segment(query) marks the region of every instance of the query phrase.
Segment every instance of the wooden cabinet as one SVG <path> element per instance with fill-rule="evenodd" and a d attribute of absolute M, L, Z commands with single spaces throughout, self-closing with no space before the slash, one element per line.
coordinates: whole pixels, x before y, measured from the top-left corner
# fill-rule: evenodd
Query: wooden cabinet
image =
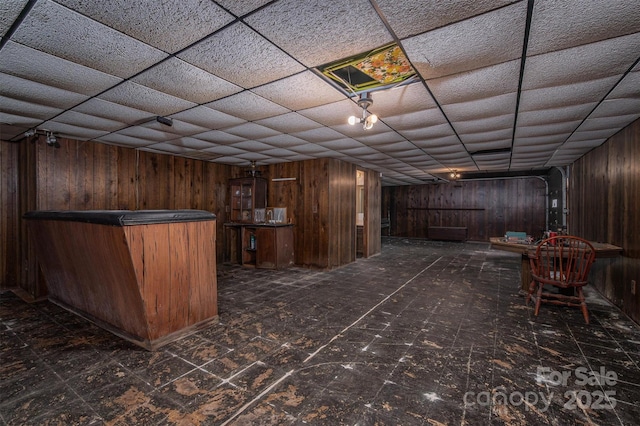
<path fill-rule="evenodd" d="M 242 223 L 257 223 L 264 222 L 265 218 L 265 212 L 267 201 L 267 183 L 265 179 L 254 177 L 238 178 L 229 180 L 231 195 L 230 204 L 231 202 L 231 221 Z"/>
<path fill-rule="evenodd" d="M 228 242 L 227 249 L 229 261 L 239 263 L 243 266 L 270 269 L 283 269 L 293 265 L 295 261 L 294 250 L 294 243 L 293 224 L 252 224 L 226 223 L 225 227 Z"/>
<path fill-rule="evenodd" d="M 282 269 L 294 264 L 293 230 L 293 226 L 265 226 L 256 228 L 255 244 L 256 252 L 256 267 L 270 269 Z"/>

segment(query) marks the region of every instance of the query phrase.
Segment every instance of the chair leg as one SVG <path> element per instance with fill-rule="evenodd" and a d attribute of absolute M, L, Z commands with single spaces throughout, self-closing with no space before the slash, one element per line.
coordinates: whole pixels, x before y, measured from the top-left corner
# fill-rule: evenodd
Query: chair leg
<path fill-rule="evenodd" d="M 528 305 L 530 301 L 531 297 L 531 296 L 535 290 L 535 282 L 536 281 L 532 280 L 529 286 L 528 295 L 527 293 L 525 304 Z"/>
<path fill-rule="evenodd" d="M 577 290 L 577 294 L 579 298 L 580 304 L 580 305 L 586 324 L 589 324 L 589 315 L 585 300 L 584 293 L 583 295 L 582 287 L 578 287 Z"/>
<path fill-rule="evenodd" d="M 538 289 L 536 299 L 536 303 L 534 312 L 534 316 L 538 316 L 539 311 L 541 303 L 543 289 L 544 285 L 542 283 L 538 283 Z"/>

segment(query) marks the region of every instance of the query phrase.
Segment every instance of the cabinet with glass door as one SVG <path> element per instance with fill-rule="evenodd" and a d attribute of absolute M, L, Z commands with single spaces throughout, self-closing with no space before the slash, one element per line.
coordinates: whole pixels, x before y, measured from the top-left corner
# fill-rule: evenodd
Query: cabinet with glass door
<path fill-rule="evenodd" d="M 229 183 L 231 195 L 231 221 L 242 223 L 262 223 L 265 219 L 265 212 L 267 201 L 267 183 L 265 179 L 256 177 L 242 178 L 230 179 Z"/>

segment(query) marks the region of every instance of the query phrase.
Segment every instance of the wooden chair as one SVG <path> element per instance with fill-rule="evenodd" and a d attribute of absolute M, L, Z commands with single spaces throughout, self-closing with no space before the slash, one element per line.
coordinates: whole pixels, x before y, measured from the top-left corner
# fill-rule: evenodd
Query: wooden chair
<path fill-rule="evenodd" d="M 555 236 L 542 241 L 535 250 L 528 253 L 531 267 L 532 278 L 526 300 L 527 305 L 532 298 L 535 303 L 534 315 L 537 316 L 542 302 L 568 306 L 580 307 L 587 325 L 589 321 L 589 316 L 582 288 L 587 284 L 589 272 L 595 257 L 595 249 L 589 242 L 581 238 L 573 236 Z M 556 291 L 548 291 L 545 286 L 555 288 Z"/>

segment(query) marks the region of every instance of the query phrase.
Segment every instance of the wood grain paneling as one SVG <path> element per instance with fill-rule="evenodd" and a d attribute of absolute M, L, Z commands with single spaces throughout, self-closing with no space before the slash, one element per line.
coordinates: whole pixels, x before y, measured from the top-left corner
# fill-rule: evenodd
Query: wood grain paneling
<path fill-rule="evenodd" d="M 369 170 L 365 170 L 365 194 L 364 205 L 366 210 L 365 214 L 363 232 L 363 257 L 367 257 L 381 253 L 381 233 L 380 229 L 381 221 L 381 179 L 379 173 Z"/>
<path fill-rule="evenodd" d="M 536 178 L 520 178 L 514 179 L 462 181 L 441 184 L 434 184 L 392 187 L 382 187 L 382 217 L 391 216 L 391 235 L 418 238 L 427 238 L 428 226 L 455 227 L 468 227 L 468 239 L 478 241 L 489 241 L 490 237 L 505 235 L 505 231 L 522 231 L 534 236 L 541 235 L 545 228 L 545 201 L 546 187 L 543 180 Z"/>
<path fill-rule="evenodd" d="M 12 237 L 10 232 L 2 234 L 2 246 L 17 245 L 15 259 L 4 257 L 3 286 L 18 286 L 28 294 L 37 297 L 46 296 L 46 285 L 39 273 L 33 250 L 28 241 L 26 228 L 20 216 L 30 210 L 159 209 L 203 209 L 213 212 L 218 218 L 218 235 L 222 231 L 221 227 L 226 218 L 225 206 L 227 194 L 227 179 L 231 175 L 240 173 L 241 168 L 95 143 L 59 138 L 60 148 L 56 149 L 48 146 L 41 138 L 35 143 L 2 144 L 2 158 L 3 164 L 13 158 L 12 167 L 3 167 L 3 188 L 20 188 L 16 195 L 17 213 L 13 213 L 9 192 L 4 195 L 2 210 L 3 217 L 2 222 L 6 228 L 16 230 L 17 238 Z M 222 261 L 223 243 L 222 239 L 216 243 L 218 261 Z M 17 180 L 17 185 L 10 179 Z"/>
<path fill-rule="evenodd" d="M 15 143 L 0 142 L 0 203 L 1 207 L 0 212 L 0 288 L 7 288 L 17 286 L 19 270 L 19 256 L 20 250 L 18 229 L 16 225 L 19 217 L 18 182 L 18 162 L 20 145 Z"/>
<path fill-rule="evenodd" d="M 568 220 L 569 232 L 590 240 L 610 243 L 623 248 L 623 256 L 608 262 L 596 262 L 592 269 L 592 281 L 599 291 L 637 322 L 640 323 L 640 119 L 636 121 L 609 139 L 606 143 L 595 149 L 574 163 L 570 172 L 568 194 Z M 636 281 L 636 290 L 634 295 L 631 281 Z"/>
<path fill-rule="evenodd" d="M 181 222 L 128 226 L 116 226 L 65 220 L 42 220 L 32 219 L 27 221 L 40 262 L 46 275 L 50 297 L 62 305 L 95 321 L 109 330 L 148 349 L 154 349 L 202 322 L 217 316 L 217 292 L 216 263 L 209 260 L 215 256 L 216 221 Z"/>
<path fill-rule="evenodd" d="M 263 171 L 268 180 L 268 206 L 287 206 L 287 213 L 294 224 L 295 263 L 303 266 L 322 268 L 333 268 L 355 261 L 356 240 L 355 227 L 356 166 L 352 164 L 333 159 L 321 159 L 271 165 Z M 294 178 L 297 180 L 273 182 L 272 178 Z M 379 219 L 379 208 L 374 214 Z"/>

